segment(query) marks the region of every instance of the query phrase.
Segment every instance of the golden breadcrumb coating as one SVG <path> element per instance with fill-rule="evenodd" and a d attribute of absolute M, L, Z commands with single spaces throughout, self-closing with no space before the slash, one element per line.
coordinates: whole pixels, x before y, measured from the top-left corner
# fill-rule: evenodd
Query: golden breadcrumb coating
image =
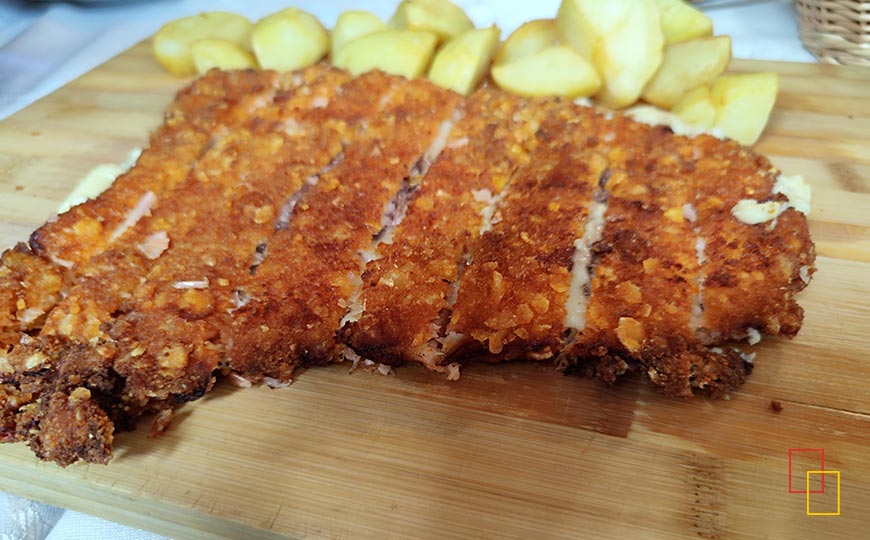
<path fill-rule="evenodd" d="M 435 369 L 444 358 L 440 343 L 446 322 L 443 318 L 444 311 L 451 309 L 460 274 L 470 247 L 477 239 L 484 220 L 482 213 L 491 199 L 497 196 L 513 176 L 520 164 L 528 162 L 528 150 L 525 146 L 533 137 L 547 108 L 506 93 L 484 89 L 470 96 L 440 157 L 428 171 L 404 219 L 394 232 L 392 242 L 379 245 L 376 258 L 368 263 L 362 276 L 361 302 L 365 309 L 357 320 L 346 323 L 341 332 L 344 342 L 362 357 L 381 363 L 396 364 L 408 361 L 422 362 Z"/>
<path fill-rule="evenodd" d="M 377 72 L 356 77 L 322 64 L 291 73 L 213 71 L 182 90 L 135 166 L 102 195 L 52 219 L 21 244 L 0 255 L 0 442 L 25 441 L 40 458 L 66 465 L 78 460 L 103 463 L 111 458 L 114 430 L 129 428 L 144 412 L 160 412 L 155 428 L 164 430 L 174 407 L 204 395 L 221 375 L 241 383 L 287 384 L 299 367 L 350 358 L 389 363 L 417 362 L 455 376 L 455 365 L 472 359 L 553 361 L 561 368 L 612 382 L 625 372 L 638 371 L 667 395 L 688 396 L 698 389 L 720 397 L 745 380 L 751 359 L 730 342 L 768 334 L 793 336 L 803 317 L 795 298 L 814 272 L 814 250 L 804 215 L 790 208 L 772 222 L 747 226 L 730 213 L 739 199 L 786 200 L 773 190 L 778 175 L 768 161 L 736 143 L 705 136 L 691 138 L 558 99 L 524 99 L 486 88 L 467 99 L 422 80 L 411 81 Z"/>
<path fill-rule="evenodd" d="M 543 103 L 548 113 L 540 120 L 528 163 L 520 167 L 497 207 L 491 228 L 471 247 L 470 264 L 463 277 L 447 331 L 466 336 L 479 343 L 485 352 L 497 358 L 524 358 L 542 360 L 554 357 L 562 348 L 566 301 L 570 283 L 575 239 L 582 235 L 585 222 L 600 176 L 606 163 L 600 156 L 587 151 L 589 138 L 594 128 L 594 114 L 575 114 L 580 109 L 569 103 Z"/>
<path fill-rule="evenodd" d="M 361 254 L 371 249 L 373 240 L 384 225 L 384 211 L 393 196 L 403 189 L 403 181 L 415 181 L 412 171 L 437 135 L 442 124 L 450 119 L 461 101 L 457 95 L 422 81 L 404 82 L 378 72 L 362 76 L 348 86 L 377 84 L 381 89 L 380 110 L 369 111 L 367 125 L 358 140 L 345 148 L 342 160 L 322 176 L 297 209 L 287 229 L 274 236 L 270 243 L 273 252 L 287 255 L 267 258 L 259 268 L 256 282 L 249 287 L 252 301 L 237 311 L 231 331 L 232 348 L 228 352 L 233 370 L 249 374 L 248 362 L 275 378 L 287 378 L 285 371 L 296 362 L 320 363 L 340 358 L 335 336 L 358 282 L 362 265 Z M 373 92 L 371 88 L 349 88 L 345 94 L 364 96 Z M 266 367 L 269 363 L 276 364 L 276 368 Z"/>

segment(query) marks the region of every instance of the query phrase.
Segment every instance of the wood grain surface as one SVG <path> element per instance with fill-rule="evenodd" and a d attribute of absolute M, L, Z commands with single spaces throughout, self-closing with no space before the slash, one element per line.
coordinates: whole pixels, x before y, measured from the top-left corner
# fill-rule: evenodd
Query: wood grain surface
<path fill-rule="evenodd" d="M 870 526 L 870 99 L 870 69 L 834 66 L 734 61 L 734 71 L 778 71 L 782 76 L 781 94 L 766 134 L 756 147 L 785 172 L 804 174 L 815 190 L 810 226 L 819 254 L 817 275 L 800 299 L 807 312 L 804 329 L 794 341 L 768 340 L 758 346 L 755 374 L 727 401 L 664 399 L 635 379 L 607 388 L 597 381 L 564 377 L 534 365 L 468 366 L 457 384 L 410 367 L 386 377 L 334 367 L 304 372 L 290 388 L 236 390 L 222 385 L 201 401 L 185 406 L 170 431 L 160 440 L 147 439 L 147 419 L 137 431 L 116 437 L 116 456 L 109 466 L 77 465 L 64 469 L 37 461 L 23 445 L 0 445 L 0 489 L 179 538 L 452 539 L 471 538 L 598 539 L 864 539 Z M 182 81 L 163 73 L 142 44 L 0 123 L 0 247 L 10 246 L 45 221 L 82 175 L 98 163 L 122 161 L 133 147 L 143 145 Z M 840 516 L 807 516 L 806 495 L 788 492 L 788 451 L 795 448 L 824 449 L 824 470 L 840 471 Z M 795 452 L 792 489 L 804 490 L 806 469 L 818 466 L 818 453 Z M 834 474 L 828 474 L 824 493 L 811 495 L 812 512 L 834 511 L 837 492 Z M 782 403 L 780 413 L 770 410 L 771 399 Z"/>

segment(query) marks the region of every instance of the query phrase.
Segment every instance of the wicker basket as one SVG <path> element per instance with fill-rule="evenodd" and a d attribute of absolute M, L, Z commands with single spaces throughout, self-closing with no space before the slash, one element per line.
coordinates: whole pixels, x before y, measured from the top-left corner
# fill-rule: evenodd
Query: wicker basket
<path fill-rule="evenodd" d="M 838 0 L 796 0 L 800 31 L 800 37 L 805 47 L 822 62 L 837 64 L 861 65 L 870 66 L 870 1 Z"/>

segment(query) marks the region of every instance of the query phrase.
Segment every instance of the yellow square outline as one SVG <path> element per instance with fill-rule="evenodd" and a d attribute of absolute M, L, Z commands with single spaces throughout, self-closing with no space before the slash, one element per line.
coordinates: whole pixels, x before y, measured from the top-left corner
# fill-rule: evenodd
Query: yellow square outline
<path fill-rule="evenodd" d="M 840 484 L 840 470 L 817 471 L 807 470 L 806 473 L 806 516 L 839 516 L 841 511 Z M 810 480 L 812 474 L 832 474 L 836 476 L 837 484 L 837 508 L 836 512 L 810 512 Z"/>

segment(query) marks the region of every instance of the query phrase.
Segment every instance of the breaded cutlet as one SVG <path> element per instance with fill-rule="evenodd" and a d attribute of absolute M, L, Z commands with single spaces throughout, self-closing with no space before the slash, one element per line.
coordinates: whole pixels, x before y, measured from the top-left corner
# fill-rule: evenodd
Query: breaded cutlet
<path fill-rule="evenodd" d="M 792 336 L 803 316 L 794 296 L 812 276 L 814 254 L 804 215 L 789 208 L 772 222 L 749 226 L 730 213 L 740 199 L 785 201 L 775 188 L 778 175 L 766 160 L 733 142 L 706 136 L 691 138 L 558 99 L 521 99 L 487 88 L 466 99 L 424 81 L 410 81 L 376 72 L 356 77 L 323 65 L 292 73 L 210 73 L 181 93 L 137 165 L 102 196 L 76 207 L 40 229 L 31 242 L 3 253 L 0 283 L 0 440 L 27 442 L 39 456 L 65 465 L 80 460 L 105 463 L 111 455 L 114 431 L 127 428 L 143 413 L 156 411 L 162 428 L 177 405 L 204 395 L 220 375 L 240 384 L 286 385 L 299 367 L 349 359 L 392 363 L 417 362 L 455 377 L 457 365 L 474 359 L 554 361 L 562 368 L 612 381 L 625 372 L 639 371 L 666 394 L 688 396 L 697 388 L 719 397 L 744 381 L 751 358 L 727 341 L 769 334 Z"/>
<path fill-rule="evenodd" d="M 698 160 L 695 204 L 700 234 L 705 242 L 705 264 L 703 268 L 703 321 L 700 329 L 706 343 L 717 343 L 727 340 L 738 340 L 763 334 L 795 336 L 801 325 L 804 313 L 793 296 L 808 285 L 815 255 L 810 241 L 806 216 L 791 207 L 771 222 L 758 225 L 747 225 L 733 218 L 729 210 L 741 199 L 786 201 L 785 196 L 772 192 L 780 175 L 766 159 L 734 144 L 711 155 L 712 140 L 703 137 L 695 146 L 705 157 Z"/>
<path fill-rule="evenodd" d="M 664 128 L 654 128 L 622 118 L 599 122 L 598 138 L 601 152 L 608 157 L 607 174 L 602 183 L 606 204 L 601 236 L 591 248 L 594 255 L 590 293 L 586 305 L 586 323 L 566 350 L 564 357 L 594 365 L 598 375 L 609 381 L 625 371 L 639 369 L 641 358 L 653 358 L 664 351 L 676 358 L 688 350 L 701 349 L 693 324 L 698 310 L 700 269 L 693 210 L 695 188 L 691 180 L 691 160 L 687 161 L 667 143 L 680 141 Z M 688 374 L 681 371 L 676 378 L 688 385 Z"/>
<path fill-rule="evenodd" d="M 470 251 L 469 265 L 463 276 L 447 330 L 456 343 L 449 356 L 483 353 L 495 360 L 519 358 L 542 360 L 553 358 L 562 348 L 565 312 L 571 281 L 572 258 L 575 240 L 580 238 L 605 162 L 586 149 L 593 127 L 591 115 L 576 115 L 573 103 L 556 100 L 544 104 L 547 114 L 540 119 L 528 162 L 520 167 L 496 206 L 491 224 Z"/>
<path fill-rule="evenodd" d="M 358 313 L 346 317 L 340 333 L 343 342 L 361 357 L 384 364 L 420 362 L 433 369 L 440 369 L 444 354 L 442 347 L 447 321 L 469 250 L 487 221 L 483 215 L 520 166 L 528 161 L 529 144 L 548 108 L 510 94 L 491 90 L 480 90 L 468 99 L 440 157 L 429 170 L 404 219 L 393 232 L 391 241 L 380 244 L 373 260 L 368 262 L 363 273 Z"/>
<path fill-rule="evenodd" d="M 441 145 L 461 100 L 458 95 L 435 87 L 423 81 L 405 81 L 379 73 L 369 73 L 349 84 L 378 83 L 382 89 L 380 99 L 370 99 L 378 108 L 369 111 L 367 124 L 357 143 L 345 148 L 343 159 L 319 179 L 297 208 L 286 230 L 280 231 L 269 241 L 273 256 L 264 260 L 248 290 L 252 300 L 236 312 L 225 340 L 231 369 L 247 377 L 259 378 L 263 374 L 286 381 L 296 363 L 324 363 L 342 358 L 335 335 L 357 292 L 366 257 L 405 209 L 400 208 L 417 184 L 426 180 L 420 164 L 432 147 Z M 361 88 L 347 93 L 367 96 L 366 88 Z"/>
<path fill-rule="evenodd" d="M 598 253 L 587 313 L 590 327 L 581 332 L 574 347 L 566 353 L 583 369 L 609 381 L 628 370 L 639 370 L 670 395 L 689 395 L 698 388 L 720 396 L 741 383 L 752 369 L 751 357 L 731 347 L 709 347 L 730 340 L 743 340 L 754 326 L 770 334 L 788 334 L 763 322 L 769 317 L 792 317 L 799 308 L 794 299 L 800 266 L 809 271 L 814 255 L 804 216 L 790 227 L 788 236 L 764 226 L 746 225 L 729 213 L 740 198 L 769 198 L 776 174 L 767 160 L 734 143 L 704 135 L 690 139 L 674 135 L 666 128 L 636 124 L 616 117 L 604 127 L 612 134 L 616 170 L 626 173 L 607 181 L 608 204 L 602 240 L 595 248 Z M 725 295 L 731 308 L 720 308 L 720 282 L 731 284 Z M 775 262 L 756 257 L 757 253 L 775 253 L 782 259 Z M 736 243 L 730 255 L 722 252 L 725 237 Z M 744 279 L 753 259 L 756 263 L 755 281 Z"/>
<path fill-rule="evenodd" d="M 0 272 L 0 348 L 12 346 L 16 341 L 15 333 L 36 330 L 42 326 L 46 315 L 60 299 L 64 282 L 74 283 L 82 273 L 79 267 L 114 244 L 123 236 L 130 236 L 128 217 L 134 212 L 150 209 L 170 199 L 174 189 L 186 179 L 195 165 L 222 135 L 254 121 L 252 113 L 261 103 L 270 101 L 278 85 L 278 74 L 262 75 L 251 72 L 227 72 L 213 71 L 180 92 L 165 114 L 164 123 L 151 135 L 149 143 L 137 160 L 136 166 L 122 175 L 98 198 L 77 206 L 51 220 L 33 233 L 29 242 L 3 254 Z M 319 66 L 311 70 L 315 72 L 324 69 Z"/>
<path fill-rule="evenodd" d="M 236 127 L 208 149 L 180 187 L 186 196 L 169 198 L 131 227 L 131 233 L 119 238 L 110 249 L 81 264 L 82 280 L 66 291 L 64 299 L 50 313 L 38 337 L 17 348 L 9 361 L 22 358 L 26 369 L 40 368 L 35 377 L 56 392 L 77 384 L 80 377 L 106 379 L 97 389 L 114 394 L 110 414 L 116 420 L 157 408 L 165 400 L 176 403 L 201 396 L 211 384 L 220 357 L 213 341 L 222 323 L 207 319 L 209 315 L 224 316 L 237 305 L 239 276 L 249 276 L 259 245 L 273 233 L 284 205 L 312 176 L 318 173 L 341 153 L 345 132 L 356 132 L 346 119 L 332 116 L 342 110 L 322 107 L 349 78 L 345 71 L 320 68 L 274 80 L 273 97 L 263 103 L 249 127 Z M 53 410 L 50 400 L 42 400 L 38 409 L 29 415 L 28 424 Z M 30 443 L 41 448 L 54 448 L 36 436 Z M 84 365 L 79 359 L 79 351 L 89 352 L 91 361 Z M 49 456 L 58 461 L 75 457 Z M 73 380 L 53 381 L 52 376 Z M 294 90 L 304 84 L 304 92 Z"/>

